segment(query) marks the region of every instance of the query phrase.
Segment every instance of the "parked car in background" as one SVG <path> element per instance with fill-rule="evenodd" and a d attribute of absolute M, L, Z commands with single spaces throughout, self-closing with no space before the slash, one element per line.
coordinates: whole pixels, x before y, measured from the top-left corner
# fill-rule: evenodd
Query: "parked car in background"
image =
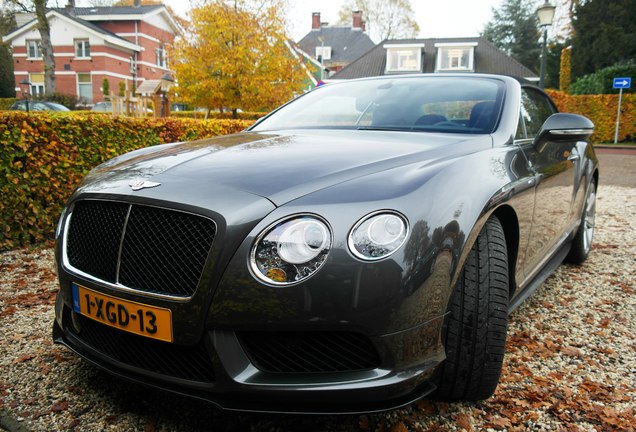
<path fill-rule="evenodd" d="M 27 111 L 27 102 L 28 104 L 28 111 L 55 111 L 60 112 L 71 111 L 66 107 L 58 103 L 46 101 L 26 101 L 22 100 L 16 102 L 10 106 L 9 110 L 14 110 Z"/>
<path fill-rule="evenodd" d="M 93 106 L 92 111 L 103 112 L 112 112 L 113 107 L 112 106 L 112 102 L 98 102 Z"/>
<path fill-rule="evenodd" d="M 552 100 L 539 88 L 506 76 L 471 74 L 426 74 L 345 81 L 322 86 L 288 103 L 237 135 L 145 148 L 118 157 L 92 170 L 67 203 L 57 229 L 57 258 L 60 287 L 55 306 L 54 339 L 112 375 L 209 401 L 225 409 L 284 412 L 353 412 L 382 410 L 401 406 L 429 394 L 448 400 L 480 400 L 492 395 L 498 383 L 505 350 L 508 314 L 533 292 L 563 260 L 581 264 L 591 252 L 599 165 L 589 138 L 595 128 L 590 119 L 558 112 Z"/>

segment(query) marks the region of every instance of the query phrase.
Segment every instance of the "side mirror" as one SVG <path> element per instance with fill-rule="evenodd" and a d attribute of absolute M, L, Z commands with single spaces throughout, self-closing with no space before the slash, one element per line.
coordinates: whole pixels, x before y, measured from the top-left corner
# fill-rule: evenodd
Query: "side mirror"
<path fill-rule="evenodd" d="M 549 141 L 578 140 L 584 140 L 590 137 L 594 131 L 594 125 L 592 121 L 585 117 L 580 115 L 567 113 L 555 113 L 548 118 L 542 126 L 535 140 L 535 144 L 540 150 Z"/>

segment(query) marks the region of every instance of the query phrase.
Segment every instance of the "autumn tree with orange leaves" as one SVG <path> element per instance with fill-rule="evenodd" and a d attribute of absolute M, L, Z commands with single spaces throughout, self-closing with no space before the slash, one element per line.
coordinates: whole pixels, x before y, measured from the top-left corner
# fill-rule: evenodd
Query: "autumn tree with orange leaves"
<path fill-rule="evenodd" d="M 212 0 L 190 11 L 190 23 L 184 36 L 178 39 L 169 53 L 172 68 L 176 74 L 179 97 L 192 104 L 210 109 L 231 109 L 235 118 L 238 109 L 253 111 L 271 109 L 289 100 L 300 87 L 303 79 L 302 67 L 290 51 L 284 29 L 283 9 L 279 1 L 236 0 L 232 1 Z"/>

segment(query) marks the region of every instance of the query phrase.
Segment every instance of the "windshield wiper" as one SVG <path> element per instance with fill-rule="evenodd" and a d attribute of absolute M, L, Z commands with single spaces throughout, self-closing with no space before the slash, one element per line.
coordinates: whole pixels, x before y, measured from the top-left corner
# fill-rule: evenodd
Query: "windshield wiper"
<path fill-rule="evenodd" d="M 410 128 L 401 127 L 379 126 L 360 126 L 355 128 L 358 130 L 362 130 L 379 131 L 412 131 L 412 129 Z"/>

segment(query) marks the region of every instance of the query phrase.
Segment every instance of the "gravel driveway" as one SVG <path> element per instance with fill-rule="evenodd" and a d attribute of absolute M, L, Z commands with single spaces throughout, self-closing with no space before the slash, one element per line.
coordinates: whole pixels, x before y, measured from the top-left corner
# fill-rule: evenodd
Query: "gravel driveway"
<path fill-rule="evenodd" d="M 484 402 L 472 404 L 451 404 L 424 400 L 403 409 L 375 415 L 357 416 L 298 416 L 221 413 L 205 403 L 156 392 L 114 379 L 80 360 L 64 348 L 52 344 L 50 335 L 56 286 L 52 248 L 0 253 L 0 427 L 9 430 L 80 430 L 84 431 L 133 430 L 153 431 L 230 430 L 271 431 L 348 431 L 499 430 L 599 430 L 636 430 L 636 188 L 606 185 L 602 183 L 599 189 L 597 226 L 594 249 L 588 261 L 581 267 L 562 265 L 525 304 L 512 314 L 502 381 L 494 397 Z"/>

